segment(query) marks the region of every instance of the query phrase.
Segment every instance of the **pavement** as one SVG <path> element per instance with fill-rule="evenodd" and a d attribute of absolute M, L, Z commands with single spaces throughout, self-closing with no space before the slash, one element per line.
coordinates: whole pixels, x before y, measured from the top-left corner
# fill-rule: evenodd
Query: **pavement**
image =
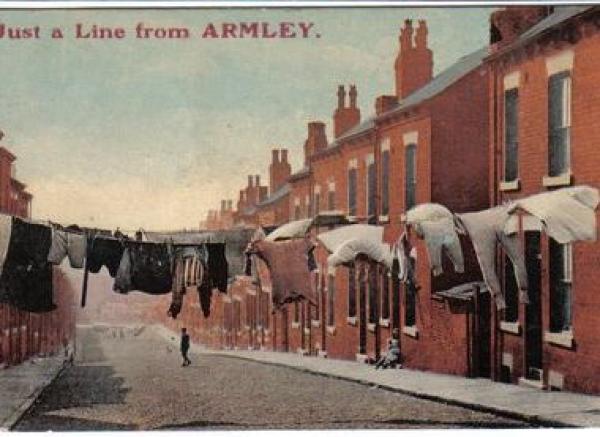
<path fill-rule="evenodd" d="M 21 417 L 32 405 L 45 388 L 58 376 L 68 363 L 64 356 L 39 357 L 33 358 L 21 364 L 0 370 L 0 432 L 11 430 Z"/>
<path fill-rule="evenodd" d="M 357 362 L 309 356 L 304 356 L 299 354 L 253 350 L 212 350 L 196 345 L 203 353 L 230 357 L 291 368 L 310 373 L 359 383 L 416 397 L 469 408 L 480 411 L 498 414 L 546 426 L 587 427 L 600 427 L 600 397 L 569 392 L 547 391 L 511 384 L 500 383 L 481 378 L 469 378 L 405 369 L 375 370 L 373 366 Z M 166 339 L 178 345 L 178 335 L 160 325 L 154 328 Z"/>

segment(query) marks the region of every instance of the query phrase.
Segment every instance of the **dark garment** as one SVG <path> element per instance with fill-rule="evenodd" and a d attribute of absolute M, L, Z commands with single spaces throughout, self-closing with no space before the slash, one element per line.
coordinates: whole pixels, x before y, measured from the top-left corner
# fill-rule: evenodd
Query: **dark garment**
<path fill-rule="evenodd" d="M 47 312 L 56 308 L 53 302 L 52 268 L 47 260 L 52 238 L 50 227 L 44 225 L 30 223 L 13 216 L 12 223 L 12 229 L 6 257 L 0 280 L 0 302 L 10 304 L 22 310 L 32 312 Z"/>
<path fill-rule="evenodd" d="M 190 346 L 190 339 L 189 334 L 185 333 L 187 334 L 182 334 L 181 338 L 180 347 L 181 351 L 188 351 Z"/>
<path fill-rule="evenodd" d="M 209 317 L 210 313 L 211 305 L 212 291 L 212 287 L 208 280 L 200 284 L 197 288 L 199 299 L 201 309 L 205 318 Z"/>
<path fill-rule="evenodd" d="M 228 263 L 225 254 L 225 244 L 221 243 L 207 243 L 208 255 L 208 274 L 213 288 L 217 288 L 220 292 L 225 293 L 227 292 L 228 284 Z"/>
<path fill-rule="evenodd" d="M 171 254 L 167 244 L 147 243 L 143 242 L 127 241 L 125 247 L 114 286 L 114 290 L 123 293 L 135 290 L 151 294 L 165 294 L 171 292 L 172 288 Z"/>
<path fill-rule="evenodd" d="M 123 253 L 124 249 L 122 242 L 119 240 L 114 238 L 96 237 L 91 237 L 88 239 L 87 250 L 87 270 L 93 273 L 98 273 L 103 266 L 106 266 L 112 278 L 116 276 Z"/>
<path fill-rule="evenodd" d="M 309 255 L 314 249 L 314 245 L 307 239 L 295 239 L 293 240 L 272 242 L 265 240 L 259 240 L 252 243 L 249 253 L 256 254 L 267 264 L 272 282 L 272 302 L 275 310 L 280 309 L 287 303 L 294 302 L 305 299 L 316 305 L 316 292 L 308 263 Z"/>

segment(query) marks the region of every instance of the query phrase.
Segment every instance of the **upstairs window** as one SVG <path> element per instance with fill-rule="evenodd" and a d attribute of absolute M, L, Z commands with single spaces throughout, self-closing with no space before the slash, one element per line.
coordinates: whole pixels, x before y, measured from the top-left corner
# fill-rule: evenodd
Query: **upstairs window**
<path fill-rule="evenodd" d="M 335 308 L 335 304 L 334 300 L 335 294 L 335 276 L 332 274 L 328 274 L 327 295 L 327 326 L 335 326 L 335 316 L 334 312 Z"/>
<path fill-rule="evenodd" d="M 376 169 L 374 161 L 372 155 L 367 161 L 367 187 L 366 185 L 367 193 L 367 216 L 371 217 L 375 215 L 376 207 Z"/>
<path fill-rule="evenodd" d="M 314 196 L 314 210 L 315 216 L 319 215 L 320 211 L 320 192 L 316 192 Z"/>
<path fill-rule="evenodd" d="M 549 76 L 548 103 L 548 122 L 549 154 L 549 176 L 558 176 L 569 173 L 570 169 L 570 138 L 571 116 L 571 77 L 569 71 L 559 73 Z"/>
<path fill-rule="evenodd" d="M 519 100 L 518 87 L 505 91 L 504 98 L 504 137 L 505 142 L 504 155 L 504 181 L 509 182 L 517 180 L 518 176 L 518 116 Z"/>
<path fill-rule="evenodd" d="M 416 144 L 408 144 L 405 149 L 405 206 L 406 212 L 416 205 Z"/>
<path fill-rule="evenodd" d="M 357 194 L 357 168 L 350 168 L 348 171 L 348 214 L 351 216 L 357 216 L 357 204 L 356 200 Z"/>
<path fill-rule="evenodd" d="M 389 169 L 390 153 L 389 149 L 382 151 L 381 157 L 381 172 L 382 176 L 381 187 L 381 215 L 386 216 L 389 214 Z"/>
<path fill-rule="evenodd" d="M 382 286 L 381 291 L 382 289 L 381 296 L 381 318 L 385 320 L 389 320 L 390 316 L 390 302 L 389 298 L 390 282 L 390 278 L 387 270 L 382 268 Z"/>
<path fill-rule="evenodd" d="M 369 323 L 374 324 L 378 322 L 379 315 L 378 314 L 378 310 L 377 293 L 378 289 L 377 285 L 377 277 L 378 269 L 373 267 L 368 270 L 369 286 L 369 300 L 368 305 L 369 311 L 369 315 L 368 317 Z"/>
<path fill-rule="evenodd" d="M 330 189 L 328 192 L 328 210 L 331 211 L 335 210 L 335 191 Z"/>

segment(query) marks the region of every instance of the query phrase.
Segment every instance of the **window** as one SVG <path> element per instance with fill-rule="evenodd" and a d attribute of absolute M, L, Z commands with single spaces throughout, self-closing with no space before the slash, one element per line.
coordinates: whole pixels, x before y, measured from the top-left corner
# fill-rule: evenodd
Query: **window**
<path fill-rule="evenodd" d="M 350 168 L 348 171 L 348 214 L 351 216 L 357 216 L 357 206 L 356 202 L 357 188 L 357 168 Z"/>
<path fill-rule="evenodd" d="M 348 270 L 348 317 L 356 317 L 356 271 L 354 266 L 351 266 Z"/>
<path fill-rule="evenodd" d="M 381 291 L 382 289 L 381 306 L 381 318 L 385 320 L 389 320 L 390 316 L 390 305 L 389 298 L 390 282 L 390 278 L 386 269 L 382 268 L 382 273 L 381 277 L 382 281 L 382 286 Z"/>
<path fill-rule="evenodd" d="M 416 144 L 410 144 L 406 146 L 405 153 L 405 208 L 407 211 L 416 205 Z"/>
<path fill-rule="evenodd" d="M 314 212 L 315 216 L 319 215 L 320 211 L 320 192 L 316 192 L 314 196 Z"/>
<path fill-rule="evenodd" d="M 518 176 L 518 110 L 519 102 L 518 87 L 505 91 L 505 97 L 504 138 L 505 145 L 504 156 L 504 181 L 508 182 L 517 180 Z"/>
<path fill-rule="evenodd" d="M 335 210 L 335 191 L 331 189 L 328 192 L 328 210 L 331 211 Z"/>
<path fill-rule="evenodd" d="M 299 304 L 298 302 L 294 302 L 294 308 L 293 319 L 293 323 L 294 323 L 298 324 L 300 321 L 300 317 Z"/>
<path fill-rule="evenodd" d="M 295 205 L 294 214 L 294 218 L 295 220 L 299 220 L 301 217 L 301 209 L 299 204 L 297 204 Z"/>
<path fill-rule="evenodd" d="M 550 241 L 550 306 L 551 310 L 550 319 L 550 331 L 555 332 L 570 331 L 572 324 L 572 267 L 573 263 L 572 256 L 572 248 L 571 244 L 558 244 L 552 238 Z"/>
<path fill-rule="evenodd" d="M 369 323 L 374 324 L 378 322 L 378 313 L 377 290 L 377 277 L 378 269 L 374 267 L 371 267 L 368 272 L 369 282 L 369 300 L 368 305 L 369 311 L 369 315 L 368 317 Z"/>
<path fill-rule="evenodd" d="M 335 326 L 335 316 L 334 312 L 335 304 L 334 306 L 335 286 L 335 276 L 332 274 L 328 274 L 327 297 L 327 326 Z"/>
<path fill-rule="evenodd" d="M 405 321 L 404 325 L 408 327 L 415 326 L 416 324 L 416 292 L 412 286 L 405 284 Z"/>
<path fill-rule="evenodd" d="M 514 323 L 518 321 L 519 302 L 518 297 L 519 292 L 514 271 L 513 262 L 505 255 L 504 266 L 504 290 L 506 305 L 504 316 L 504 322 Z"/>
<path fill-rule="evenodd" d="M 366 188 L 367 196 L 367 216 L 371 217 L 375 215 L 376 207 L 376 170 L 374 161 L 371 155 L 367 161 L 367 184 Z"/>
<path fill-rule="evenodd" d="M 383 150 L 381 156 L 381 172 L 382 176 L 381 189 L 381 215 L 387 216 L 389 213 L 389 157 L 390 153 L 389 150 Z"/>
<path fill-rule="evenodd" d="M 570 169 L 570 136 L 571 114 L 571 77 L 569 72 L 560 72 L 549 77 L 548 102 L 549 168 L 549 176 L 559 176 L 568 173 Z"/>
<path fill-rule="evenodd" d="M 323 267 L 321 267 L 319 272 L 317 272 L 316 277 L 316 289 L 317 293 L 316 300 L 316 304 L 314 307 L 314 311 L 310 312 L 315 316 L 311 319 L 319 322 L 320 318 L 321 302 L 321 297 L 323 292 L 322 288 L 321 277 L 323 271 Z"/>

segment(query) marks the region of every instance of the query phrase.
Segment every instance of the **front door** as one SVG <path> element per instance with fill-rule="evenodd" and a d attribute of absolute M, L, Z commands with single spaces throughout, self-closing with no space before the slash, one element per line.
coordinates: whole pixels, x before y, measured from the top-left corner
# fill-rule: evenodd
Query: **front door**
<path fill-rule="evenodd" d="M 542 325 L 541 302 L 541 265 L 540 236 L 540 232 L 525 232 L 525 250 L 526 264 L 528 279 L 528 290 L 530 303 L 526 305 L 525 322 L 525 366 L 526 370 L 525 375 L 527 379 L 537 380 L 541 381 L 542 377 Z"/>
<path fill-rule="evenodd" d="M 367 299 L 367 284 L 368 278 L 363 268 L 359 274 L 359 354 L 367 354 L 367 313 L 366 309 Z"/>

